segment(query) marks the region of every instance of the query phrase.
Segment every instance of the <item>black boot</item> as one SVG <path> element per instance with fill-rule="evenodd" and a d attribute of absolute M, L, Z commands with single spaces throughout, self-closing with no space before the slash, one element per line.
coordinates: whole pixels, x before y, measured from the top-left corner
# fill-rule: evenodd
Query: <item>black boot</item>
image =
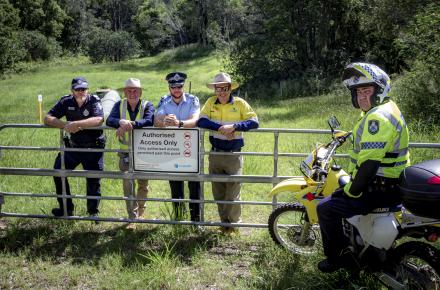
<path fill-rule="evenodd" d="M 331 273 L 339 270 L 345 266 L 342 260 L 338 259 L 327 259 L 320 261 L 318 264 L 318 269 L 322 272 L 327 273 Z"/>
<path fill-rule="evenodd" d="M 52 209 L 52 213 L 55 217 L 59 217 L 64 216 L 64 210 L 61 208 L 54 208 Z M 73 210 L 67 210 L 67 216 L 73 216 Z"/>

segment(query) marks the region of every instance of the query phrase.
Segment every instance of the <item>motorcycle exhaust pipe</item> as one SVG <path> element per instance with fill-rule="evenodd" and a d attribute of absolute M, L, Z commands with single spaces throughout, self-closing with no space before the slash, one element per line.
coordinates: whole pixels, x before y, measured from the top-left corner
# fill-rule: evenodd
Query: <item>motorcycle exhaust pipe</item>
<path fill-rule="evenodd" d="M 383 272 L 376 275 L 380 281 L 390 288 L 397 290 L 404 290 L 406 289 L 405 285 L 396 280 L 394 277 L 386 273 L 383 273 Z"/>

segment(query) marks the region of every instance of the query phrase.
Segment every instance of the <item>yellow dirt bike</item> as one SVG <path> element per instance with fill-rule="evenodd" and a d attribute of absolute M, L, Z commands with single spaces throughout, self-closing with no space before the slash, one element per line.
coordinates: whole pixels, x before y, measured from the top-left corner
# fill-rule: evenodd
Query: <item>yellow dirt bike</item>
<path fill-rule="evenodd" d="M 371 214 L 354 216 L 343 221 L 344 233 L 350 242 L 349 249 L 357 266 L 350 270 L 358 274 L 362 271 L 372 272 L 386 286 L 393 289 L 440 289 L 440 251 L 425 242 L 436 242 L 440 233 L 440 160 L 431 160 L 405 169 L 401 176 L 400 190 L 404 206 L 375 209 Z M 282 204 L 273 210 L 268 221 L 270 234 L 273 240 L 295 254 L 308 255 L 315 253 L 321 247 L 321 241 L 316 208 L 320 201 L 349 182 L 350 177 L 333 159 L 337 149 L 351 136 L 351 132 L 335 131 L 339 126 L 337 119 L 333 117 L 328 120 L 333 140 L 327 144 L 317 145 L 313 151 L 299 166 L 304 176 L 285 180 L 276 185 L 269 194 L 274 196 L 282 192 L 291 193 L 292 202 Z M 396 242 L 403 237 L 405 242 Z M 417 242 L 413 239 L 425 239 Z"/>

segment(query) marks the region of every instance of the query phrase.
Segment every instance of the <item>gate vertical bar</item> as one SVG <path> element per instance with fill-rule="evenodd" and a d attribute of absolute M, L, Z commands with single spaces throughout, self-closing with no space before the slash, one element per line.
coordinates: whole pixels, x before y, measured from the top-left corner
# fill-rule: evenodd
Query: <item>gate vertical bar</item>
<path fill-rule="evenodd" d="M 66 178 L 65 173 L 66 175 L 65 168 L 65 152 L 64 150 L 60 150 L 59 154 L 60 154 L 62 175 L 61 179 L 62 185 L 62 194 L 63 214 L 65 216 L 67 216 L 67 199 L 66 201 L 67 193 L 67 189 Z M 64 138 L 64 132 L 62 128 L 60 131 L 60 148 L 63 149 L 67 147 L 65 147 Z"/>
<path fill-rule="evenodd" d="M 273 173 L 273 177 L 277 177 L 278 175 L 278 154 L 279 136 L 279 131 L 275 131 L 274 134 L 274 147 L 273 158 L 274 164 Z M 277 202 L 277 197 L 275 196 L 274 195 L 272 199 L 273 205 L 273 209 L 275 209 Z M 273 183 L 274 186 L 277 183 Z"/>
<path fill-rule="evenodd" d="M 135 191 L 135 182 L 133 178 L 134 166 L 133 142 L 133 138 L 134 130 L 131 130 L 129 134 L 128 135 L 129 142 L 128 146 L 129 160 L 129 183 L 130 187 L 129 198 L 129 202 L 130 210 L 134 210 L 135 201 L 133 199 Z M 129 219 L 130 217 L 130 213 L 129 213 Z M 137 218 L 137 214 L 136 217 L 134 218 Z"/>
<path fill-rule="evenodd" d="M 204 174 L 204 170 L 205 152 L 204 142 L 205 130 L 201 129 L 203 130 L 199 130 L 199 135 L 200 143 L 199 141 L 200 147 L 199 146 L 200 165 L 200 173 L 198 174 Z M 200 190 L 201 188 L 200 196 L 200 200 L 203 201 L 199 204 L 200 206 L 200 218 L 202 222 L 205 221 L 204 214 L 204 199 L 205 201 L 204 194 L 204 181 L 201 181 L 201 182 Z"/>

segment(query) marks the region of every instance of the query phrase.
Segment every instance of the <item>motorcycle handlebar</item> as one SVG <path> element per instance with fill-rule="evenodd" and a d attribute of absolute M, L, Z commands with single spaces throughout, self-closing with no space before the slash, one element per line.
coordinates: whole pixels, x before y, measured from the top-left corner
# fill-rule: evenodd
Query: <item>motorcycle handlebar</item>
<path fill-rule="evenodd" d="M 352 132 L 350 131 L 340 136 L 335 136 L 334 139 L 337 140 L 339 144 L 336 146 L 338 147 L 344 143 L 345 143 L 345 142 L 352 134 Z"/>

